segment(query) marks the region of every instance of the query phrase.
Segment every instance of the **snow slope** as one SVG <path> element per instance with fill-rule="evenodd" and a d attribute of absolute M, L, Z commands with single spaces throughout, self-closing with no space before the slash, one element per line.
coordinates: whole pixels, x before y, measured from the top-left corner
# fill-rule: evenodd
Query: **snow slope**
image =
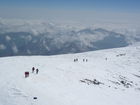
<path fill-rule="evenodd" d="M 0 105 L 140 105 L 140 48 L 139 44 L 134 46 L 131 46 L 123 48 L 119 48 L 106 50 L 97 51 L 84 53 L 53 56 L 26 56 L 10 57 L 6 57 L 0 58 Z M 39 74 L 31 73 L 31 69 L 33 66 L 39 69 Z M 30 75 L 28 78 L 24 78 L 24 71 L 30 71 Z M 88 62 L 83 62 L 83 59 L 88 59 Z M 78 58 L 77 62 L 72 61 L 76 58 Z M 33 99 L 33 97 L 37 97 L 37 99 Z"/>

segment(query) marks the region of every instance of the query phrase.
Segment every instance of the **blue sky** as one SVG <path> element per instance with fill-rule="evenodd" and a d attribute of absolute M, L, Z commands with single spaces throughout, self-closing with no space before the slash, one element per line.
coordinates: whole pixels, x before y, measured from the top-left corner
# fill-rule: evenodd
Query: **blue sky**
<path fill-rule="evenodd" d="M 31 18 L 35 17 L 40 18 L 54 18 L 58 16 L 58 18 L 72 18 L 76 18 L 82 17 L 86 15 L 87 16 L 93 17 L 96 15 L 96 18 L 100 17 L 104 17 L 107 18 L 107 15 L 113 16 L 112 18 L 116 16 L 114 15 L 119 16 L 116 18 L 120 18 L 124 16 L 128 16 L 127 17 L 132 19 L 134 16 L 134 20 L 136 17 L 139 18 L 140 12 L 140 0 L 0 0 L 0 17 L 16 18 L 23 18 L 27 17 Z M 95 15 L 91 15 L 91 14 L 95 14 Z"/>
<path fill-rule="evenodd" d="M 38 8 L 44 7 L 42 8 L 55 9 L 66 9 L 71 10 L 75 9 L 82 10 L 104 10 L 121 11 L 119 12 L 123 11 L 130 12 L 128 11 L 136 12 L 140 12 L 140 0 L 0 0 L 0 6 L 5 7 L 10 7 L 8 8 L 17 7 L 23 7 L 21 8 L 25 7 Z"/>

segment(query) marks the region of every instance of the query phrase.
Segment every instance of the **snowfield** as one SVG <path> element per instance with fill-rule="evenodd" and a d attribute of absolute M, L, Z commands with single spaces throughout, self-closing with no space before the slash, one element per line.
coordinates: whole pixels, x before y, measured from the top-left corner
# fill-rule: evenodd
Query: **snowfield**
<path fill-rule="evenodd" d="M 54 56 L 28 56 L 8 57 L 4 57 L 0 58 L 0 105 L 140 105 L 140 45 L 136 45 L 122 48 L 117 48 L 113 49 L 90 52 L 75 54 L 70 54 Z M 32 67 L 39 68 L 39 74 L 32 73 Z M 30 74 L 28 78 L 24 78 L 24 72 L 29 70 Z M 77 57 L 78 61 L 74 62 Z M 87 62 L 82 59 L 88 60 Z M 35 96 L 38 99 L 34 99 Z"/>

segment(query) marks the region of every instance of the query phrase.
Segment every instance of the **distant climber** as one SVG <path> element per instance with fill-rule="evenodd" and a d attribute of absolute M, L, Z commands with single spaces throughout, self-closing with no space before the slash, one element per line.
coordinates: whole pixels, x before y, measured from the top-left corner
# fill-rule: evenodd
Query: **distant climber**
<path fill-rule="evenodd" d="M 36 74 L 38 74 L 39 70 L 37 68 L 36 70 Z"/>
<path fill-rule="evenodd" d="M 23 74 L 25 74 L 25 78 L 29 77 L 29 72 L 28 71 Z"/>
<path fill-rule="evenodd" d="M 83 59 L 83 62 L 85 62 L 85 59 Z"/>
<path fill-rule="evenodd" d="M 33 99 L 37 99 L 37 97 L 33 97 Z"/>
<path fill-rule="evenodd" d="M 78 58 L 74 59 L 74 62 L 77 62 L 78 60 Z"/>
<path fill-rule="evenodd" d="M 34 73 L 35 68 L 33 66 L 32 69 L 32 73 Z"/>

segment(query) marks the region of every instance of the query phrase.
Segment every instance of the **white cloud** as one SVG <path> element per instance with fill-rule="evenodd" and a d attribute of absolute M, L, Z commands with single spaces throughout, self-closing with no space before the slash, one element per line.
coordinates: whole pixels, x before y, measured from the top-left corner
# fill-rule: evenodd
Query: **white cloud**
<path fill-rule="evenodd" d="M 6 40 L 9 41 L 11 40 L 11 37 L 10 36 L 6 36 Z"/>
<path fill-rule="evenodd" d="M 54 44 L 61 44 L 57 46 L 60 46 L 66 42 L 70 42 L 80 40 L 84 45 L 91 46 L 91 42 L 94 42 L 98 40 L 102 40 L 108 33 L 106 34 L 105 32 L 105 34 L 101 32 L 95 32 L 95 34 L 89 33 L 82 33 L 78 34 L 75 32 L 77 32 L 83 29 L 92 29 L 101 28 L 106 30 L 115 32 L 123 34 L 129 40 L 133 40 L 136 36 L 139 37 L 140 37 L 137 33 L 140 27 L 140 25 L 138 24 L 134 25 L 136 24 L 120 23 L 112 23 L 100 22 L 102 23 L 94 22 L 94 21 L 87 25 L 80 24 L 76 22 L 74 23 L 65 23 L 61 24 L 56 22 L 49 21 L 33 20 L 7 19 L 2 19 L 1 17 L 0 22 L 0 30 L 2 30 L 2 32 L 25 32 L 32 33 L 34 35 L 38 35 L 43 34 L 47 35 L 48 38 L 54 39 Z M 6 39 L 7 41 L 11 40 L 11 36 L 7 34 Z M 27 38 L 30 42 L 32 40 L 32 36 L 28 36 Z M 33 40 L 33 43 L 36 43 L 36 40 Z M 19 50 L 15 51 L 16 52 Z M 82 21 L 81 23 L 83 23 Z M 16 49 L 15 47 L 14 49 Z M 73 33 L 74 32 L 76 33 Z"/>
<path fill-rule="evenodd" d="M 7 47 L 3 44 L 0 44 L 0 50 L 5 50 L 6 48 Z"/>
<path fill-rule="evenodd" d="M 18 49 L 16 45 L 15 45 L 11 47 L 13 48 L 12 49 L 15 54 L 18 53 Z"/>
<path fill-rule="evenodd" d="M 27 53 L 30 54 L 31 54 L 31 51 L 28 49 L 27 48 Z"/>

